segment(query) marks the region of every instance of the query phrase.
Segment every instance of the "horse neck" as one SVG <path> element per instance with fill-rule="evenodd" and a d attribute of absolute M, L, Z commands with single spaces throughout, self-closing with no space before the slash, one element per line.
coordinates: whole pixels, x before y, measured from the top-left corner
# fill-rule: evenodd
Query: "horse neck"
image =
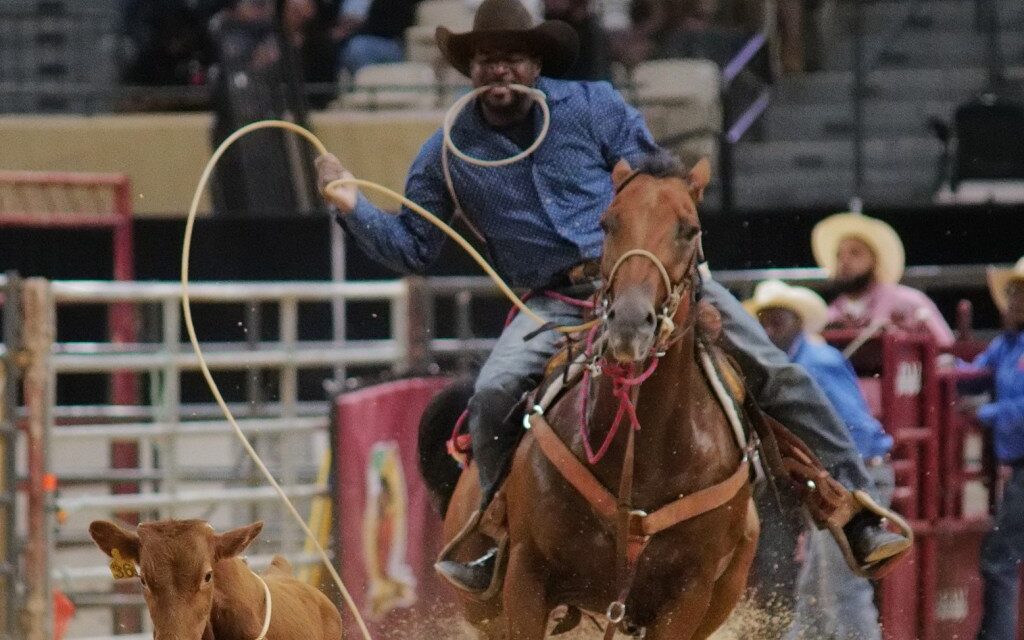
<path fill-rule="evenodd" d="M 239 638 L 246 638 L 253 620 L 258 620 L 257 630 L 262 623 L 265 604 L 265 596 L 259 579 L 242 559 L 230 558 L 216 563 L 214 567 L 214 596 L 210 619 L 214 634 L 217 640 Z"/>

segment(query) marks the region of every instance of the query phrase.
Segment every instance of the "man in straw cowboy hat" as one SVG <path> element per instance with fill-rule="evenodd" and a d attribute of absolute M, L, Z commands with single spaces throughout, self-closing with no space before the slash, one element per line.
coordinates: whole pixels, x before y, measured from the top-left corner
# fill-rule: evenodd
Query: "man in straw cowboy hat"
<path fill-rule="evenodd" d="M 994 397 L 980 404 L 968 402 L 965 408 L 973 414 L 981 424 L 991 429 L 996 456 L 1000 462 L 1012 468 L 1012 475 L 1004 490 L 994 525 L 983 543 L 980 562 L 984 585 L 984 612 L 978 640 L 1012 640 L 1017 638 L 1020 564 L 1024 559 L 1024 257 L 1011 269 L 989 269 L 990 292 L 1002 316 L 1005 329 L 974 362 L 974 366 L 990 369 L 994 377 Z"/>
<path fill-rule="evenodd" d="M 829 307 L 829 324 L 838 328 L 849 328 L 881 330 L 890 325 L 908 331 L 926 330 L 933 335 L 938 345 L 947 347 L 955 340 L 952 332 L 933 302 L 923 292 L 898 284 L 904 269 L 905 256 L 903 244 L 894 229 L 883 221 L 857 213 L 840 213 L 828 217 L 817 224 L 812 231 L 812 248 L 817 264 L 825 270 L 838 296 Z"/>
<path fill-rule="evenodd" d="M 894 442 L 872 415 L 860 390 L 853 368 L 838 350 L 823 342 L 818 334 L 826 325 L 828 313 L 826 303 L 819 295 L 807 288 L 791 286 L 777 280 L 768 280 L 758 285 L 752 298 L 743 303 L 745 308 L 760 321 L 771 341 L 797 364 L 804 368 L 822 389 L 846 426 L 873 479 L 882 503 L 888 507 L 894 487 L 894 471 L 888 456 Z M 788 638 L 858 638 L 873 640 L 881 637 L 871 583 L 850 571 L 839 548 L 826 531 L 811 531 L 807 534 L 804 558 L 798 580 L 794 617 Z"/>
<path fill-rule="evenodd" d="M 451 183 L 444 176 L 446 145 L 442 129 L 429 138 L 414 161 L 406 183 L 406 196 L 446 220 L 459 208 L 485 239 L 495 268 L 512 286 L 532 290 L 552 290 L 567 296 L 586 298 L 597 289 L 603 236 L 598 220 L 613 198 L 611 170 L 621 158 L 635 164 L 659 151 L 639 112 L 606 82 L 569 82 L 555 79 L 572 65 L 579 48 L 574 30 L 563 22 L 549 20 L 536 25 L 518 0 L 484 0 L 477 11 L 471 32 L 456 34 L 441 26 L 436 32 L 438 47 L 454 68 L 470 78 L 475 88 L 489 87 L 455 120 L 451 142 L 474 159 L 505 159 L 530 147 L 543 129 L 542 109 L 509 85 L 518 84 L 542 90 L 550 111 L 550 128 L 530 160 L 495 168 L 461 160 L 450 165 Z M 726 289 L 706 277 L 704 295 L 722 311 L 724 331 L 740 352 L 737 356 L 761 405 L 812 447 L 836 477 L 850 487 L 872 489 L 871 480 L 844 429 L 806 375 L 779 353 Z M 559 336 L 550 331 L 537 333 L 535 322 L 521 313 L 505 328 L 479 374 L 469 406 L 468 424 L 481 484 L 483 510 L 500 487 L 521 431 L 513 415 L 522 395 L 536 385 L 550 356 L 559 348 Z M 332 196 L 340 222 L 369 257 L 400 272 L 423 272 L 437 257 L 444 239 L 442 232 L 406 208 L 396 216 L 383 213 L 352 187 Z M 869 565 L 889 558 L 907 548 L 909 541 L 884 529 L 878 517 L 857 517 L 848 532 L 862 563 Z M 472 593 L 485 592 L 493 579 L 497 549 L 468 564 L 441 559 L 437 570 L 457 587 Z M 532 296 L 526 304 L 554 324 L 579 324 L 583 311 L 557 297 Z M 332 154 L 317 159 L 321 187 L 348 174 Z M 709 174 L 706 161 L 693 171 L 704 187 Z"/>

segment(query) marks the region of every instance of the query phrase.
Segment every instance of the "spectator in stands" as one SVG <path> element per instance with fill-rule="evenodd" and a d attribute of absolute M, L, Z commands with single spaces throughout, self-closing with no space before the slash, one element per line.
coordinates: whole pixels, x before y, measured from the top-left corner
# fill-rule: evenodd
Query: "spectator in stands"
<path fill-rule="evenodd" d="M 817 264 L 826 271 L 837 297 L 829 307 L 829 325 L 836 328 L 857 328 L 869 333 L 878 332 L 890 326 L 909 331 L 929 331 L 941 347 L 950 346 L 954 340 L 953 333 L 933 302 L 923 292 L 898 284 L 903 274 L 905 257 L 903 244 L 894 229 L 883 221 L 856 213 L 839 213 L 824 219 L 815 226 L 812 233 L 812 248 Z"/>
<path fill-rule="evenodd" d="M 567 79 L 580 80 L 611 80 L 609 41 L 599 18 L 593 11 L 591 0 L 544 0 L 545 19 L 563 21 L 569 24 L 576 30 L 580 45 L 580 50 L 576 61 L 563 77 Z"/>
<path fill-rule="evenodd" d="M 579 50 L 575 31 L 565 23 L 550 20 L 535 26 L 528 11 L 516 0 L 484 0 L 475 16 L 472 31 L 456 34 L 439 26 L 437 44 L 445 58 L 476 87 L 489 87 L 472 106 L 454 120 L 452 142 L 473 157 L 491 160 L 508 157 L 534 143 L 541 120 L 540 110 L 529 98 L 507 87 L 512 83 L 538 87 L 547 97 L 551 123 L 543 144 L 529 162 L 513 163 L 498 169 L 456 161 L 451 165 L 451 185 L 447 184 L 442 172 L 443 131 L 437 130 L 423 146 L 407 177 L 406 195 L 443 219 L 452 219 L 458 198 L 462 211 L 482 233 L 499 272 L 514 286 L 584 298 L 595 293 L 603 240 L 599 219 L 613 197 L 612 172 L 621 160 L 683 175 L 675 161 L 660 154 L 639 112 L 606 83 L 573 82 L 555 79 L 570 68 Z M 760 403 L 808 443 L 844 483 L 871 491 L 872 483 L 848 435 L 808 376 L 777 350 L 729 292 L 708 275 L 703 279 L 702 294 L 722 312 L 723 328 L 746 375 Z M 500 487 L 522 428 L 511 420 L 523 394 L 535 384 L 561 339 L 555 332 L 542 331 L 523 313 L 508 324 L 479 374 L 467 417 L 483 495 L 480 512 L 452 547 L 473 538 L 480 514 Z M 407 208 L 395 216 L 382 212 L 352 186 L 331 193 L 341 223 L 366 254 L 400 272 L 424 272 L 439 254 L 446 235 Z M 881 563 L 908 549 L 909 541 L 884 529 L 879 518 L 862 509 L 845 528 L 859 561 Z M 437 566 L 442 575 L 465 592 L 481 593 L 490 585 L 498 559 L 496 546 L 469 564 L 445 558 Z M 557 324 L 580 322 L 581 310 L 565 301 L 537 295 L 526 304 Z M 321 189 L 334 180 L 350 175 L 332 154 L 317 158 Z M 692 188 L 703 188 L 708 176 L 691 172 Z"/>
<path fill-rule="evenodd" d="M 360 68 L 372 64 L 401 62 L 404 58 L 405 30 L 415 22 L 416 5 L 420 0 L 370 0 L 368 4 L 361 0 L 348 0 L 342 4 L 339 28 L 336 33 L 339 38 L 346 37 L 340 52 L 340 66 L 354 76 Z"/>
<path fill-rule="evenodd" d="M 144 0 L 124 0 L 121 10 L 122 35 L 120 57 L 122 83 L 128 85 L 155 86 L 202 86 L 206 80 L 206 67 L 210 63 L 211 49 L 206 30 L 207 16 L 186 0 L 166 0 L 159 2 Z M 169 110 L 203 108 L 203 103 L 186 96 L 154 96 L 135 97 L 121 107 L 126 109 Z"/>
<path fill-rule="evenodd" d="M 995 452 L 1000 462 L 1012 468 L 1012 475 L 1005 488 L 993 528 L 984 541 L 981 556 L 981 571 L 984 581 L 984 612 L 978 640 L 1014 640 L 1017 636 L 1020 568 L 1024 555 L 1024 257 L 1011 269 L 992 269 L 989 274 L 990 292 L 1003 317 L 1005 329 L 974 362 L 976 366 L 990 369 L 994 377 L 994 398 L 984 404 L 967 406 L 980 423 L 992 430 Z"/>
<path fill-rule="evenodd" d="M 278 3 L 273 0 L 232 0 L 214 2 L 207 2 L 207 10 L 222 7 L 210 21 L 210 30 L 215 52 L 215 64 L 211 66 L 209 87 L 214 114 L 211 141 L 214 148 L 241 126 L 263 119 L 278 119 L 297 112 L 299 97 L 295 88 L 301 86 L 301 78 L 295 78 L 296 66 L 288 65 L 295 46 L 302 44 L 304 24 L 313 14 L 312 0 L 285 0 L 280 3 L 281 14 L 276 13 Z M 295 214 L 299 209 L 299 189 L 313 188 L 299 177 L 304 173 L 293 163 L 287 149 L 284 131 L 264 130 L 255 132 L 238 141 L 223 156 L 214 173 L 211 189 L 215 217 Z"/>
<path fill-rule="evenodd" d="M 752 298 L 744 303 L 749 312 L 757 317 L 772 342 L 789 356 L 792 362 L 801 365 L 820 386 L 845 425 L 864 460 L 885 507 L 890 503 L 894 486 L 894 472 L 888 456 L 894 442 L 872 415 L 862 394 L 852 367 L 839 351 L 824 342 L 817 333 L 825 326 L 828 310 L 824 300 L 808 288 L 789 286 L 777 279 L 759 284 Z M 806 535 L 804 559 L 798 579 L 796 608 L 789 638 L 857 638 L 863 640 L 880 640 L 881 635 L 872 585 L 865 578 L 854 575 L 849 569 L 839 548 L 828 532 L 813 530 Z"/>

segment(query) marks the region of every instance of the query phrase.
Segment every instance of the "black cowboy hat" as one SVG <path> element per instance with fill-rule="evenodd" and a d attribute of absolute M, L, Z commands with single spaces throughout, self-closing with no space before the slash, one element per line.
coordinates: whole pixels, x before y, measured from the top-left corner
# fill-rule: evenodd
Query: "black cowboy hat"
<path fill-rule="evenodd" d="M 436 29 L 436 39 L 439 49 L 451 65 L 463 75 L 469 76 L 470 61 L 480 45 L 529 53 L 540 57 L 542 73 L 550 77 L 557 77 L 567 72 L 575 61 L 579 51 L 579 41 L 575 30 L 567 23 L 557 20 L 547 20 L 534 27 L 532 17 L 526 8 L 517 0 L 483 0 L 475 14 L 472 31 L 456 34 L 441 25 Z"/>

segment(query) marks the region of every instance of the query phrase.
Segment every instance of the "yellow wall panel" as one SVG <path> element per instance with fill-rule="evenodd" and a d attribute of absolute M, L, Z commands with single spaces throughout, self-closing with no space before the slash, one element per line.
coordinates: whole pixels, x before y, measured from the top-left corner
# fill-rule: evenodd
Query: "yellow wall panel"
<path fill-rule="evenodd" d="M 141 216 L 183 216 L 187 211 L 195 185 L 212 150 L 208 139 L 212 118 L 210 114 L 147 114 L 141 115 L 67 116 L 0 116 L 0 169 L 56 171 L 127 172 L 133 183 L 135 214 Z M 312 117 L 312 129 L 355 175 L 401 191 L 407 170 L 423 141 L 440 125 L 441 112 L 385 112 L 363 113 L 323 112 Z M 203 211 L 208 211 L 208 202 L 204 200 Z M 394 209 L 393 203 L 381 203 Z"/>

